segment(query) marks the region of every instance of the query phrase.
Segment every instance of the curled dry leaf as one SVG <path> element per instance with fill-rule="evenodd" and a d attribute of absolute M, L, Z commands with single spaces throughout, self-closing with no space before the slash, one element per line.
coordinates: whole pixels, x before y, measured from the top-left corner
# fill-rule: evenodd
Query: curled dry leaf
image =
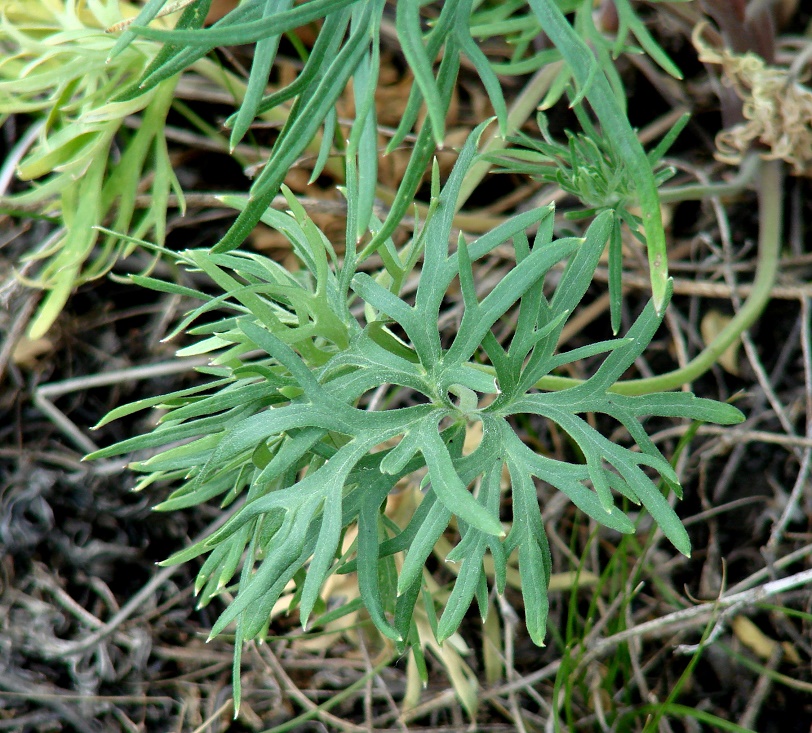
<path fill-rule="evenodd" d="M 743 101 L 743 113 L 745 121 L 719 133 L 716 138 L 718 160 L 737 165 L 754 142 L 759 142 L 769 149 L 762 154 L 766 159 L 781 159 L 791 164 L 796 175 L 812 175 L 812 90 L 799 82 L 793 70 L 768 65 L 761 57 L 753 53 L 735 54 L 725 49 L 714 49 L 701 38 L 705 24 L 697 24 L 692 39 L 702 62 L 722 66 L 722 82 L 733 89 Z"/>

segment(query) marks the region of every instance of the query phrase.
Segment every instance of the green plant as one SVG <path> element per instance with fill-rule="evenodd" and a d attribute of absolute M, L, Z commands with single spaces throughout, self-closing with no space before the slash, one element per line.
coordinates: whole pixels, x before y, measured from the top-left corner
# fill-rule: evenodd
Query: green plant
<path fill-rule="evenodd" d="M 0 20 L 0 48 L 6 53 L 0 64 L 0 114 L 46 111 L 33 147 L 19 164 L 16 175 L 25 182 L 47 177 L 46 181 L 23 193 L 4 198 L 1 205 L 9 211 L 36 204 L 52 215 L 55 203 L 63 223 L 43 251 L 30 254 L 33 259 L 48 260 L 29 284 L 49 291 L 29 330 L 33 339 L 43 335 L 57 317 L 74 286 L 107 272 L 121 249 L 119 238 L 107 236 L 94 254 L 99 234 L 93 227 L 102 224 L 109 215 L 113 228 L 129 232 L 131 225 L 137 237 L 152 234 L 159 243 L 164 239 L 167 196 L 172 190 L 182 197 L 161 131 L 177 82 L 176 78 L 128 100 L 114 101 L 120 90 L 134 84 L 160 49 L 144 41 L 130 46 L 112 65 L 104 63 L 115 41 L 102 29 L 121 19 L 119 2 L 94 3 L 82 12 L 73 4 L 45 3 L 14 6 Z M 142 126 L 124 144 L 117 162 L 108 163 L 115 138 L 126 116 L 143 110 Z M 135 200 L 140 180 L 149 167 L 154 174 L 149 190 L 156 204 L 134 221 Z"/>
<path fill-rule="evenodd" d="M 2 207 L 13 212 L 39 207 L 62 224 L 44 249 L 30 256 L 46 261 L 30 284 L 48 292 L 28 331 L 33 339 L 47 332 L 75 286 L 106 273 L 129 249 L 113 236 L 106 237 L 97 251 L 97 225 L 106 224 L 116 231 L 163 241 L 169 192 L 174 191 L 183 209 L 183 196 L 169 161 L 162 129 L 180 74 L 190 69 L 228 88 L 240 106 L 229 122 L 232 149 L 245 136 L 254 119 L 296 99 L 283 116 L 287 121 L 268 161 L 252 187 L 251 198 L 217 251 L 238 248 L 276 194 L 294 160 L 321 137 L 315 176 L 326 163 L 338 129 L 334 104 L 351 79 L 359 102 L 347 147 L 347 185 L 359 199 L 355 236 L 366 231 L 376 192 L 377 144 L 374 96 L 379 67 L 379 36 L 385 2 L 359 3 L 354 0 L 321 0 L 294 7 L 291 1 L 250 0 L 206 29 L 201 29 L 212 0 L 175 4 L 151 0 L 141 10 L 117 1 L 76 3 L 53 0 L 43 5 L 17 0 L 0 26 L 0 45 L 8 55 L 0 66 L 0 114 L 48 111 L 36 145 L 17 168 L 20 180 L 48 179 L 27 192 L 2 199 Z M 642 211 L 652 270 L 653 293 L 658 309 L 664 297 L 667 266 L 654 177 L 625 115 L 622 85 L 609 56 L 628 49 L 626 35 L 631 32 L 669 73 L 679 74 L 626 2 L 620 4 L 621 29 L 611 45 L 594 27 L 586 3 L 531 3 L 511 2 L 492 9 L 467 0 L 444 3 L 429 33 L 423 38 L 418 5 L 404 2 L 397 6 L 395 30 L 416 80 L 407 109 L 387 149 L 394 150 L 414 127 L 424 100 L 430 123 L 421 127 L 411 160 L 388 217 L 363 252 L 379 251 L 409 208 L 435 150 L 444 139 L 444 122 L 463 55 L 474 65 L 492 101 L 502 138 L 517 128 L 529 112 L 509 117 L 495 70 L 472 38 L 500 34 L 517 44 L 513 64 L 501 73 L 521 74 L 538 65 L 538 58 L 518 59 L 527 52 L 528 32 L 547 31 L 558 49 L 541 54 L 547 63 L 563 57 L 570 72 L 559 76 L 554 89 L 535 89 L 549 105 L 563 93 L 569 79 L 579 88 L 573 103 L 587 97 L 624 165 L 632 174 Z M 323 25 L 301 73 L 292 84 L 269 95 L 264 90 L 282 35 L 323 17 Z M 204 56 L 217 46 L 253 42 L 256 48 L 247 85 L 220 70 Z M 143 110 L 142 124 L 129 139 L 118 140 L 124 117 Z M 139 215 L 134 200 L 143 179 L 149 181 L 151 204 Z M 145 25 L 179 9 L 183 9 L 173 30 Z M 576 10 L 576 35 L 561 12 Z M 431 61 L 442 49 L 443 59 L 435 79 Z M 117 162 L 107 163 L 117 141 L 123 150 Z M 104 28 L 126 29 L 116 41 Z M 613 285 L 613 314 L 618 312 L 619 295 Z M 581 35 L 598 49 L 597 63 Z M 397 266 L 390 257 L 386 262 L 390 275 Z M 516 22 L 525 30 L 514 38 Z"/>
<path fill-rule="evenodd" d="M 345 153 L 348 161 L 347 184 L 351 196 L 360 198 L 355 233 L 359 238 L 369 224 L 375 192 L 377 166 L 376 113 L 373 101 L 379 69 L 379 37 L 385 2 L 359 3 L 355 0 L 321 0 L 294 7 L 288 2 L 250 0 L 206 29 L 199 29 L 208 2 L 193 3 L 186 11 L 190 18 L 183 29 L 166 30 L 148 27 L 165 0 L 149 1 L 112 52 L 117 55 L 137 36 L 165 42 L 164 52 L 146 72 L 138 87 L 146 92 L 189 66 L 219 45 L 257 43 L 244 101 L 227 123 L 232 129 L 232 147 L 244 136 L 253 117 L 295 98 L 268 162 L 252 186 L 250 200 L 215 250 L 224 252 L 240 246 L 276 194 L 292 164 L 323 127 L 322 149 L 314 176 L 325 162 L 337 127 L 334 104 L 351 79 L 359 102 Z M 446 115 L 463 54 L 472 63 L 489 95 L 503 138 L 525 121 L 509 117 L 498 78 L 488 59 L 473 41 L 473 23 L 479 36 L 506 32 L 499 21 L 527 19 L 525 2 L 507 2 L 495 12 L 475 12 L 473 0 L 444 2 L 428 33 L 422 34 L 419 6 L 410 2 L 396 4 L 397 38 L 416 80 L 401 122 L 386 148 L 389 152 L 402 143 L 416 123 L 424 102 L 429 122 L 420 127 L 408 167 L 386 220 L 362 252 L 364 256 L 380 250 L 388 270 L 399 269 L 382 246 L 409 209 L 435 150 L 444 140 Z M 651 268 L 652 292 L 658 310 L 666 296 L 667 260 L 656 183 L 650 164 L 626 116 L 623 85 L 612 67 L 609 48 L 616 54 L 626 49 L 626 35 L 631 31 L 669 73 L 679 73 L 626 3 L 619 4 L 622 23 L 616 42 L 608 44 L 590 23 L 588 2 L 530 2 L 531 27 L 547 32 L 557 48 L 546 60 L 563 59 L 567 70 L 552 95 L 540 87 L 537 91 L 550 102 L 562 95 L 570 78 L 575 86 L 572 105 L 587 98 L 612 145 L 636 182 L 636 198 L 641 208 Z M 282 34 L 320 18 L 324 19 L 318 38 L 299 77 L 287 87 L 265 97 L 264 88 Z M 573 30 L 563 13 L 575 9 L 581 36 Z M 442 60 L 435 75 L 432 62 L 442 50 Z M 585 39 L 598 45 L 597 59 Z M 515 75 L 527 72 L 524 66 L 511 70 Z"/>
<path fill-rule="evenodd" d="M 169 196 L 174 193 L 181 213 L 185 209 L 183 193 L 173 169 L 164 132 L 166 118 L 178 92 L 179 76 L 174 75 L 145 90 L 138 83 L 166 55 L 160 44 L 138 38 L 124 47 L 106 30 L 136 16 L 138 7 L 115 0 L 81 3 L 52 0 L 45 2 L 18 0 L 9 4 L 0 19 L 0 120 L 12 114 L 41 115 L 32 125 L 32 143 L 16 167 L 16 178 L 31 185 L 22 192 L 0 197 L 0 210 L 15 214 L 40 213 L 58 224 L 44 245 L 25 258 L 40 263 L 35 276 L 26 278 L 25 283 L 46 293 L 27 331 L 32 340 L 49 331 L 75 287 L 105 274 L 132 249 L 114 233 L 99 239 L 98 226 L 105 224 L 118 231 L 164 243 Z M 244 84 L 209 59 L 197 59 L 187 71 L 227 89 L 238 100 L 244 92 Z M 206 10 L 198 3 L 188 8 L 176 23 L 178 28 L 202 23 Z M 137 129 L 128 131 L 124 121 L 140 113 Z M 148 194 L 150 206 L 136 206 L 137 194 Z"/>
<path fill-rule="evenodd" d="M 185 266 L 206 272 L 225 292 L 213 298 L 180 286 L 135 275 L 136 283 L 205 300 L 179 327 L 204 339 L 183 353 L 214 353 L 211 383 L 115 409 L 104 422 L 153 405 L 169 410 L 152 434 L 138 436 L 93 454 L 92 459 L 157 448 L 159 452 L 132 466 L 147 475 L 141 487 L 162 479 L 182 483 L 158 509 L 179 509 L 218 497 L 226 507 L 244 492 L 246 500 L 219 531 L 168 560 L 178 563 L 208 553 L 195 585 L 205 605 L 237 576 L 238 595 L 213 627 L 214 636 L 236 621 L 236 685 L 241 643 L 265 635 L 272 609 L 289 583 L 293 583 L 303 625 L 321 608 L 320 589 L 330 574 L 357 572 L 362 601 L 379 631 L 403 648 L 418 641 L 411 612 L 423 589 L 423 563 L 453 520 L 462 538 L 446 560 L 461 563 L 458 578 L 434 630 L 440 642 L 455 632 L 474 597 L 484 615 L 489 589 L 482 561 L 492 558 L 497 592 L 504 592 L 508 557 L 517 552 L 529 634 L 538 645 L 544 643 L 550 563 L 533 477 L 557 487 L 596 522 L 627 534 L 635 524 L 615 504 L 613 491 L 646 508 L 679 552 L 690 553 L 688 535 L 646 468 L 659 475 L 668 487 L 679 492 L 677 476 L 639 423 L 642 415 L 678 416 L 723 423 L 739 421 L 737 409 L 680 392 L 627 398 L 608 391 L 649 344 L 662 319 L 650 303 L 625 336 L 559 354 L 555 348 L 567 318 L 585 293 L 610 233 L 612 213 L 598 215 L 582 238 L 554 239 L 551 206 L 516 217 L 470 243 L 460 236 L 455 254 L 447 249 L 456 201 L 484 124 L 469 138 L 442 192 L 436 175 L 430 216 L 411 243 L 412 253 L 422 252 L 421 278 L 412 304 L 357 269 L 352 258 L 337 259 L 328 242 L 290 195 L 291 215 L 266 211 L 262 220 L 285 233 L 305 268 L 295 276 L 258 254 L 194 250 L 175 255 Z M 584 460 L 567 464 L 535 453 L 516 435 L 510 421 L 521 414 L 556 422 L 578 447 Z M 393 525 L 380 510 L 399 479 L 426 470 L 424 500 L 407 527 Z M 517 264 L 485 298 L 476 294 L 471 264 L 511 240 Z M 593 376 L 579 386 L 557 393 L 536 392 L 535 383 L 567 362 L 607 354 Z M 437 327 L 440 304 L 455 279 L 463 293 L 465 311 L 458 329 L 445 344 Z M 602 413 L 623 424 L 638 450 L 612 443 L 583 418 L 586 413 Z M 412 391 L 417 405 L 379 411 L 364 409 L 365 398 L 377 389 Z M 513 308 L 519 308 L 515 330 L 506 349 L 494 337 L 492 327 Z M 483 441 L 469 456 L 461 453 L 466 427 L 477 420 L 483 424 Z M 561 260 L 568 261 L 551 299 L 543 294 L 545 275 Z M 512 512 L 502 515 L 500 480 L 504 466 L 510 475 Z M 198 316 L 225 308 L 234 315 L 189 329 Z M 342 535 L 357 523 L 358 540 L 342 553 Z M 357 298 L 366 306 L 361 322 L 350 311 Z M 532 248 L 523 233 L 531 224 L 539 227 Z M 406 551 L 399 573 L 390 557 Z M 492 364 L 495 377 L 481 369 L 483 361 Z"/>
<path fill-rule="evenodd" d="M 30 333 L 38 336 L 52 323 L 75 284 L 107 272 L 117 257 L 139 246 L 212 280 L 220 294 L 135 274 L 133 284 L 202 301 L 174 330 L 193 339 L 179 354 L 210 354 L 209 382 L 114 409 L 99 425 L 152 407 L 165 411 L 156 429 L 97 452 L 95 458 L 142 452 L 132 468 L 144 475 L 137 488 L 166 483 L 174 490 L 157 508 L 176 511 L 216 499 L 232 515 L 218 531 L 166 561 L 178 563 L 205 556 L 195 584 L 202 605 L 236 590 L 211 634 L 235 625 L 234 691 L 238 701 L 241 644 L 266 636 L 273 608 L 287 595 L 306 626 L 364 607 L 375 626 L 400 652 L 410 647 L 424 679 L 426 626 L 438 643 L 450 639 L 474 600 L 485 617 L 491 590 L 504 594 L 509 574 L 519 572 L 527 629 L 537 645 L 545 640 L 551 565 L 535 480 L 554 486 L 597 523 L 628 535 L 636 526 L 615 500 L 644 507 L 679 552 L 690 553 L 688 536 L 664 493 L 680 491 L 676 474 L 642 427 L 643 416 L 677 417 L 728 424 L 742 419 L 735 407 L 671 392 L 712 365 L 719 344 L 681 371 L 647 380 L 621 381 L 625 373 L 653 340 L 670 296 L 659 193 L 671 171 L 657 167 L 677 128 L 647 155 L 627 117 L 623 85 L 612 58 L 636 49 L 629 34 L 666 72 L 680 76 L 626 0 L 616 2 L 621 25 L 613 39 L 595 28 L 592 2 L 537 0 L 494 3 L 454 0 L 436 6 L 404 1 L 394 5 L 394 33 L 415 80 L 401 123 L 386 145 L 389 152 L 415 136 L 408 165 L 383 221 L 375 215 L 379 135 L 375 104 L 386 2 L 249 0 L 204 30 L 209 1 L 186 2 L 175 28 L 149 26 L 167 3 L 149 0 L 116 40 L 102 29 L 120 20 L 117 2 L 54 3 L 47 3 L 48 24 L 4 17 L 0 43 L 16 45 L 0 66 L 0 112 L 46 112 L 41 139 L 19 170 L 24 180 L 49 175 L 43 185 L 1 202 L 7 209 L 42 204 L 61 226 L 36 284 L 50 290 Z M 227 122 L 232 149 L 244 140 L 257 116 L 270 115 L 285 122 L 248 196 L 219 197 L 239 213 L 223 239 L 210 250 L 170 251 L 164 241 L 168 195 L 183 197 L 170 165 L 162 128 L 181 74 L 191 69 L 233 92 L 236 109 Z M 581 237 L 556 238 L 552 206 L 517 215 L 471 241 L 461 234 L 449 249 L 458 211 L 493 164 L 558 182 L 591 220 Z M 588 289 L 608 241 L 612 331 L 621 332 L 621 233 L 624 226 L 647 246 L 653 297 L 623 336 L 558 353 L 559 336 Z M 340 158 L 347 211 L 346 249 L 338 252 L 283 183 L 291 167 L 307 150 L 316 157 L 312 178 Z M 490 140 L 480 147 L 487 121 L 470 136 L 444 186 L 434 156 L 446 139 L 445 124 L 463 57 L 482 81 L 496 117 Z M 581 127 L 562 145 L 541 125 L 543 141 L 515 135 L 534 111 L 567 96 Z M 303 267 L 294 272 L 240 247 L 259 221 L 284 234 Z M 570 439 L 572 460 L 557 460 L 527 447 L 516 425 L 546 422 Z M 249 77 L 244 86 L 205 57 L 219 45 L 256 44 Z M 424 565 L 451 529 L 459 539 L 443 559 L 457 565 L 455 585 L 441 601 Z M 516 264 L 488 294 L 477 291 L 474 269 L 499 246 L 511 246 Z M 302 68 L 292 84 L 267 92 L 268 78 L 283 35 L 302 53 Z M 404 479 L 420 484 L 422 501 L 406 522 L 394 522 L 383 510 L 392 490 Z M 331 575 L 357 573 L 360 598 L 327 614 L 321 591 Z M 432 195 L 407 243 L 397 247 L 393 238 L 429 176 Z M 774 271 L 767 268 L 757 284 L 758 294 L 724 336 L 729 342 L 759 314 Z M 441 330 L 438 322 L 444 298 L 459 287 L 465 308 L 457 329 Z M 514 46 L 509 62 L 493 63 L 473 39 L 504 38 Z M 510 109 L 499 76 L 533 74 Z M 628 443 L 610 441 L 587 416 L 623 426 Z M 560 376 L 564 366 L 587 359 L 592 376 L 580 382 Z M 135 192 L 151 172 L 152 203 L 138 215 Z M 335 105 L 351 86 L 356 116 L 341 122 Z M 305 49 L 293 31 L 318 23 L 313 47 Z M 125 116 L 141 112 L 139 132 L 122 132 Z M 555 46 L 537 52 L 532 40 L 543 31 Z M 290 213 L 268 209 L 282 190 Z M 477 429 L 483 440 L 464 451 L 466 435 Z M 106 158 L 117 143 L 123 153 L 113 165 Z M 419 279 L 415 296 L 407 296 L 408 279 Z"/>

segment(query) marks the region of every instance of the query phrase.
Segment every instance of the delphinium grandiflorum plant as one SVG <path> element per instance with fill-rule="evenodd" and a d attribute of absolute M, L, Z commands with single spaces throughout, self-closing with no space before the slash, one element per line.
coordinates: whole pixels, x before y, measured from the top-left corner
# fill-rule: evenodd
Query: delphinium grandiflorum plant
<path fill-rule="evenodd" d="M 380 66 L 380 25 L 389 8 L 384 2 L 248 0 L 206 30 L 200 27 L 208 2 L 192 2 L 182 13 L 178 31 L 147 26 L 164 2 L 151 0 L 113 49 L 116 54 L 137 36 L 165 42 L 164 50 L 138 84 L 146 91 L 179 73 L 218 45 L 256 43 L 245 99 L 229 123 L 235 145 L 259 113 L 291 101 L 284 126 L 248 197 L 224 196 L 222 202 L 239 210 L 234 224 L 214 248 L 172 252 L 157 244 L 139 243 L 216 283 L 219 294 L 139 275 L 133 283 L 201 301 L 175 329 L 195 340 L 181 353 L 210 354 L 203 383 L 113 410 L 103 423 L 155 406 L 165 410 L 156 428 L 93 454 L 97 458 L 136 453 L 141 488 L 158 482 L 175 487 L 159 510 L 179 510 L 217 500 L 229 517 L 215 532 L 166 561 L 174 564 L 205 556 L 195 587 L 204 605 L 228 591 L 235 595 L 213 627 L 212 635 L 235 629 L 234 695 L 238 698 L 242 642 L 265 637 L 273 608 L 289 592 L 305 627 L 324 614 L 323 584 L 334 574 L 357 573 L 360 598 L 330 617 L 364 606 L 376 628 L 400 650 L 422 655 L 413 609 L 420 602 L 440 643 L 456 631 L 473 601 L 485 615 L 490 592 L 504 593 L 509 563 L 518 563 L 527 629 L 535 644 L 545 641 L 551 561 L 537 493 L 539 480 L 560 490 L 587 516 L 618 533 L 633 533 L 636 524 L 623 507 L 642 506 L 678 551 L 690 554 L 690 539 L 662 489 L 680 494 L 678 476 L 643 428 L 644 416 L 678 417 L 729 424 L 741 419 L 735 408 L 680 392 L 622 396 L 614 386 L 652 341 L 670 297 L 657 187 L 668 174 L 655 168 L 663 149 L 646 155 L 625 115 L 625 99 L 605 43 L 590 51 L 591 22 L 581 3 L 513 2 L 479 6 L 467 0 L 442 3 L 429 30 L 422 26 L 419 3 L 399 2 L 393 10 L 396 34 L 415 81 L 402 122 L 389 144 L 392 149 L 415 132 L 411 159 L 385 219 L 375 216 L 378 142 L 374 93 Z M 468 57 L 492 100 L 500 139 L 506 140 L 545 97 L 568 94 L 574 107 L 588 101 L 595 118 L 580 111 L 586 129 L 567 146 L 535 150 L 556 165 L 575 195 L 588 191 L 583 235 L 556 237 L 552 205 L 518 214 L 477 237 L 455 236 L 455 213 L 494 155 L 478 156 L 487 120 L 470 135 L 444 185 L 433 157 L 444 138 L 445 119 L 463 55 Z M 557 349 L 562 329 L 586 293 L 606 244 L 614 241 L 612 272 L 619 275 L 619 227 L 629 226 L 649 249 L 654 297 L 622 335 L 563 352 Z M 356 114 L 341 140 L 347 213 L 346 248 L 339 253 L 283 183 L 289 168 L 314 139 L 321 139 L 315 177 L 337 143 L 336 100 L 351 82 Z M 521 120 L 507 111 L 497 74 L 472 37 L 525 32 L 513 21 L 522 19 L 555 43 L 539 57 L 519 38 L 532 64 L 561 63 L 560 88 L 531 87 L 532 103 Z M 318 36 L 295 82 L 267 96 L 265 87 L 281 35 L 321 18 Z M 578 447 L 572 462 L 550 457 L 528 447 L 515 428 L 523 416 L 552 423 Z M 440 606 L 432 597 L 425 562 L 449 526 L 459 534 L 447 561 L 459 564 L 452 592 Z M 241 246 L 260 220 L 285 236 L 302 267 L 294 272 Z M 409 521 L 399 525 L 382 510 L 398 481 L 419 480 L 422 499 Z M 489 293 L 478 292 L 474 269 L 498 247 L 510 247 L 516 263 Z M 413 236 L 397 247 L 393 238 L 427 173 L 432 181 L 430 203 L 419 213 Z M 445 297 L 456 287 L 462 294 L 464 313 L 452 333 L 438 324 Z M 629 445 L 608 439 L 587 417 L 601 414 L 626 428 Z M 585 359 L 596 365 L 586 380 L 555 382 L 561 367 Z M 617 4 L 628 20 L 614 50 L 622 52 L 629 29 L 639 37 L 645 31 L 626 2 Z M 472 451 L 462 449 L 471 426 L 481 429 L 482 439 Z M 620 332 L 618 281 L 611 289 L 615 331 Z M 268 208 L 281 190 L 287 198 L 287 213 Z M 511 317 L 510 337 L 498 340 L 493 330 Z M 412 275 L 419 279 L 412 296 L 403 286 Z M 577 10 L 575 29 L 561 11 Z"/>

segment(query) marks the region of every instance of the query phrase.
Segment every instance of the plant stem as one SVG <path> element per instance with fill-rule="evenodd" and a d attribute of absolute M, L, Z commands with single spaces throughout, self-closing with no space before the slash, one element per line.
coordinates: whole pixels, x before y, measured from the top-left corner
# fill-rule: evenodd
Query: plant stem
<path fill-rule="evenodd" d="M 676 389 L 704 374 L 714 365 L 721 354 L 727 349 L 759 318 L 770 299 L 770 292 L 776 281 L 782 233 L 782 209 L 783 173 L 781 161 L 772 160 L 764 163 L 759 181 L 759 213 L 760 223 L 758 256 L 756 274 L 751 293 L 737 314 L 709 345 L 684 367 L 656 377 L 620 382 L 614 386 L 612 391 L 628 395 L 639 395 L 659 391 Z"/>
<path fill-rule="evenodd" d="M 738 174 L 732 179 L 724 183 L 712 184 L 693 184 L 681 186 L 667 187 L 660 189 L 660 199 L 662 203 L 671 203 L 692 200 L 702 200 L 713 197 L 733 196 L 739 193 L 753 180 L 760 169 L 760 157 L 754 153 L 745 158 Z"/>

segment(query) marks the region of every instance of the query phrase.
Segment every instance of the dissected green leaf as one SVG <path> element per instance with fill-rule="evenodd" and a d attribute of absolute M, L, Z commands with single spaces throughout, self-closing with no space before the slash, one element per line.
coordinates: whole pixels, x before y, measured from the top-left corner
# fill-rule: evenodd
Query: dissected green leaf
<path fill-rule="evenodd" d="M 595 522 L 620 533 L 633 533 L 635 525 L 619 506 L 616 497 L 645 508 L 678 551 L 690 553 L 688 535 L 659 486 L 679 491 L 677 474 L 645 432 L 640 419 L 653 414 L 733 423 L 741 416 L 734 408 L 684 394 L 620 396 L 610 390 L 655 336 L 663 317 L 650 302 L 624 336 L 560 353 L 557 346 L 562 329 L 586 291 L 616 221 L 613 210 L 598 215 L 582 237 L 554 239 L 552 208 L 521 214 L 469 243 L 460 238 L 456 252 L 449 251 L 457 193 L 475 157 L 482 125 L 468 139 L 443 189 L 435 182 L 433 207 L 418 237 L 423 238 L 422 276 L 411 300 L 396 293 L 391 279 L 355 272 L 348 300 L 338 282 L 336 253 L 288 190 L 290 214 L 263 212 L 263 220 L 289 238 L 305 268 L 294 276 L 258 254 L 193 250 L 175 254 L 178 263 L 210 277 L 224 293 L 198 296 L 204 302 L 183 320 L 184 329 L 198 337 L 197 350 L 212 354 L 219 371 L 206 389 L 191 388 L 116 411 L 115 417 L 160 404 L 168 412 L 153 432 L 98 451 L 95 458 L 148 449 L 156 453 L 133 467 L 153 482 L 169 477 L 182 480 L 160 509 L 180 508 L 215 499 L 227 505 L 243 494 L 246 500 L 208 539 L 171 557 L 170 563 L 208 554 L 195 584 L 205 604 L 239 573 L 236 596 L 214 625 L 213 636 L 235 623 L 238 644 L 265 635 L 273 610 L 287 587 L 306 624 L 320 611 L 324 584 L 332 574 L 357 572 L 361 599 L 376 627 L 402 649 L 416 640 L 412 614 L 419 595 L 427 599 L 428 622 L 440 642 L 454 634 L 473 601 L 486 610 L 490 584 L 501 594 L 506 586 L 508 556 L 517 551 L 528 632 L 541 645 L 546 631 L 551 560 L 537 493 L 537 481 L 562 491 Z M 426 560 L 453 523 L 461 538 L 445 560 L 459 564 L 457 578 L 438 621 L 425 584 Z M 513 428 L 518 417 L 553 422 L 578 448 L 582 459 L 570 462 L 541 455 L 523 443 Z M 474 274 L 476 262 L 506 242 L 514 245 L 516 264 L 489 293 L 479 294 Z M 420 471 L 423 500 L 403 527 L 384 515 L 387 497 L 400 480 L 418 481 Z M 561 392 L 538 392 L 534 387 L 540 378 L 584 357 L 599 362 L 589 380 Z M 437 326 L 442 301 L 458 281 L 465 307 L 458 332 L 443 340 Z M 368 410 L 370 396 L 399 388 L 412 392 L 410 406 Z M 603 415 L 627 428 L 628 442 L 610 440 L 585 417 Z M 516 317 L 516 328 L 502 346 L 491 331 L 505 317 Z M 481 423 L 482 439 L 470 453 L 463 452 L 467 425 Z M 503 468 L 510 477 L 510 508 L 504 517 Z M 197 292 L 144 280 L 145 284 L 190 296 Z M 563 260 L 553 293 L 547 276 Z M 349 548 L 341 541 L 354 526 L 358 536 Z M 538 228 L 532 247 L 523 231 L 531 224 Z M 249 208 L 244 200 L 227 199 L 233 206 Z M 215 310 L 225 311 L 217 321 L 207 318 Z M 491 374 L 479 362 L 490 358 Z"/>

